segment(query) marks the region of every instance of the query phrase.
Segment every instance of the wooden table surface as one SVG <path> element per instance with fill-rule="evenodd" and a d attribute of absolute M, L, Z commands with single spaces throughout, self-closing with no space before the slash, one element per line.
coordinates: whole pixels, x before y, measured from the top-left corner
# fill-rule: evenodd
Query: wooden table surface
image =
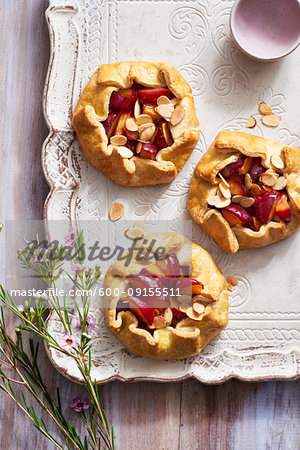
<path fill-rule="evenodd" d="M 149 383 L 123 384 L 119 382 L 112 382 L 100 388 L 103 405 L 115 430 L 117 449 L 184 449 L 300 449 L 300 381 L 286 382 L 245 383 L 235 380 L 216 386 L 207 386 L 193 380 L 167 384 Z M 40 157 L 42 144 L 47 132 L 42 112 L 41 98 L 49 54 L 48 32 L 44 18 L 48 0 L 2 0 L 0 18 L 0 103 L 1 107 L 0 128 L 1 159 L 0 170 L 0 220 L 25 218 L 30 219 L 41 219 L 43 205 L 48 192 L 48 188 L 43 177 Z M 0 409 L 0 449 L 53 449 L 53 445 L 43 437 L 5 394 L 1 392 Z M 83 388 L 68 381 L 55 371 L 42 350 L 41 363 L 50 391 L 55 392 L 56 386 L 60 386 L 66 409 L 74 396 L 82 394 Z M 1 254 L 0 266 L 3 274 L 4 258 Z"/>

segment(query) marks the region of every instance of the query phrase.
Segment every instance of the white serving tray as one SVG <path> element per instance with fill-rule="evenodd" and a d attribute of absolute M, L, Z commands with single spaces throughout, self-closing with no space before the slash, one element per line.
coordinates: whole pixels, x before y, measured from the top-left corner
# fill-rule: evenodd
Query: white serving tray
<path fill-rule="evenodd" d="M 51 0 L 46 14 L 51 38 L 51 56 L 44 97 L 44 112 L 51 133 L 44 145 L 42 158 L 45 175 L 51 190 L 45 205 L 44 219 L 107 219 L 110 206 L 115 200 L 125 204 L 125 219 L 181 219 L 190 218 L 185 207 L 190 181 L 195 165 L 219 131 L 224 129 L 245 130 L 246 121 L 251 114 L 257 118 L 258 125 L 253 132 L 300 148 L 299 129 L 300 105 L 299 98 L 300 49 L 281 61 L 270 63 L 253 62 L 238 51 L 230 38 L 228 22 L 233 1 L 219 0 Z M 93 374 L 99 383 L 114 379 L 129 381 L 141 379 L 167 381 L 194 377 L 206 383 L 219 383 L 233 376 L 244 380 L 291 379 L 300 376 L 300 262 L 298 250 L 300 246 L 300 231 L 289 239 L 263 249 L 242 251 L 235 255 L 224 254 L 199 226 L 194 224 L 193 239 L 210 252 L 226 275 L 235 275 L 240 282 L 230 295 L 229 326 L 206 347 L 199 356 L 178 362 L 163 362 L 147 360 L 130 354 L 105 326 L 101 311 L 97 312 L 98 333 L 95 339 Z M 200 140 L 189 161 L 174 182 L 169 185 L 137 188 L 129 188 L 118 186 L 91 166 L 84 158 L 75 139 L 71 124 L 72 111 L 86 83 L 99 64 L 131 59 L 138 60 L 168 61 L 177 67 L 190 83 L 193 89 L 201 130 Z M 274 130 L 262 126 L 257 109 L 259 101 L 267 101 L 282 118 L 280 126 Z M 78 374 L 68 359 L 51 352 L 50 357 L 57 368 L 67 376 L 79 381 Z M 60 332 L 56 319 L 49 317 L 49 327 Z"/>

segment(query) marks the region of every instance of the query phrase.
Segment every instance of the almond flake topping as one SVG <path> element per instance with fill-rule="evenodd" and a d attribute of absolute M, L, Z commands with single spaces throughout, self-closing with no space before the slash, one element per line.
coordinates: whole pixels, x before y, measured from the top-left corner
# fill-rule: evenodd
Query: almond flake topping
<path fill-rule="evenodd" d="M 272 108 L 270 105 L 264 102 L 261 102 L 259 105 L 258 109 L 260 113 L 260 114 L 265 115 L 271 115 L 273 113 Z"/>
<path fill-rule="evenodd" d="M 223 184 L 224 185 L 229 188 L 230 186 L 228 182 L 226 180 L 222 175 L 221 173 L 218 173 L 219 178 L 220 176 L 221 181 Z"/>
<path fill-rule="evenodd" d="M 274 127 L 274 128 L 278 126 L 281 120 L 281 119 L 278 115 L 272 114 L 271 115 L 267 115 L 263 116 L 261 120 L 263 124 L 269 127 Z"/>
<path fill-rule="evenodd" d="M 133 227 L 135 228 L 130 228 L 125 231 L 125 235 L 130 239 L 134 240 L 143 238 L 144 234 L 144 231 L 138 228 Z"/>
<path fill-rule="evenodd" d="M 232 286 L 236 286 L 238 283 L 237 277 L 236 279 L 234 276 L 227 276 L 227 278 L 226 279 L 228 284 Z"/>
<path fill-rule="evenodd" d="M 138 125 L 135 119 L 133 118 L 128 118 L 126 122 L 126 126 L 127 130 L 128 130 L 133 132 L 138 131 Z"/>
<path fill-rule="evenodd" d="M 171 308 L 166 308 L 164 312 L 164 315 L 163 316 L 168 325 L 172 322 L 173 316 L 173 314 Z"/>
<path fill-rule="evenodd" d="M 170 99 L 168 97 L 164 96 L 160 96 L 157 100 L 157 105 L 167 104 L 171 103 Z"/>
<path fill-rule="evenodd" d="M 139 100 L 136 100 L 134 108 L 134 116 L 137 120 L 137 117 L 141 115 L 141 107 L 138 101 Z"/>
<path fill-rule="evenodd" d="M 176 107 L 171 117 L 171 125 L 175 126 L 177 125 L 184 119 L 185 115 L 185 110 L 183 106 L 180 105 Z"/>
<path fill-rule="evenodd" d="M 147 114 L 142 114 L 138 116 L 136 120 L 138 125 L 140 126 L 140 125 L 148 123 L 153 123 L 153 120 L 151 116 Z"/>
<path fill-rule="evenodd" d="M 201 321 L 203 317 L 203 313 L 199 314 L 192 308 L 194 307 L 190 307 L 188 308 L 187 308 L 186 312 L 185 312 L 188 317 L 193 320 L 200 321 Z"/>
<path fill-rule="evenodd" d="M 198 294 L 200 295 L 195 295 L 193 298 L 193 300 L 195 303 L 198 302 L 210 303 L 215 301 L 210 295 L 202 294 Z"/>
<path fill-rule="evenodd" d="M 219 202 L 215 205 L 217 209 L 218 208 L 224 208 L 230 205 L 231 201 L 231 199 L 223 198 L 219 198 Z"/>
<path fill-rule="evenodd" d="M 204 312 L 205 308 L 203 304 L 198 302 L 195 302 L 193 305 L 193 310 L 198 314 L 202 314 Z"/>
<path fill-rule="evenodd" d="M 278 155 L 272 155 L 271 160 L 271 162 L 274 167 L 279 170 L 283 170 L 284 168 L 284 162 L 282 158 Z"/>
<path fill-rule="evenodd" d="M 170 104 L 162 104 L 156 107 L 155 109 L 163 118 L 167 119 L 171 119 L 171 117 L 174 111 L 174 104 L 172 103 L 168 103 Z"/>
<path fill-rule="evenodd" d="M 220 198 L 217 196 L 212 196 L 208 198 L 207 201 L 208 205 L 212 206 L 216 206 L 216 203 L 217 205 L 220 201 Z"/>
<path fill-rule="evenodd" d="M 274 190 L 281 190 L 285 188 L 287 184 L 287 179 L 285 177 L 281 176 L 282 177 L 279 177 L 276 183 L 273 187 Z"/>
<path fill-rule="evenodd" d="M 240 202 L 244 197 L 245 196 L 239 195 L 234 195 L 232 198 L 232 202 L 237 203 L 239 204 Z"/>
<path fill-rule="evenodd" d="M 127 140 L 126 136 L 122 135 L 115 135 L 110 138 L 110 143 L 113 145 L 120 146 L 124 146 L 126 144 Z"/>
<path fill-rule="evenodd" d="M 136 153 L 139 154 L 141 152 L 142 148 L 142 143 L 140 142 L 139 141 L 136 147 Z"/>
<path fill-rule="evenodd" d="M 117 146 L 117 151 L 119 155 L 123 158 L 131 158 L 133 155 L 133 153 L 129 148 L 122 146 L 118 147 Z"/>
<path fill-rule="evenodd" d="M 267 186 L 271 187 L 275 185 L 277 181 L 278 177 L 278 175 L 274 173 L 263 173 L 260 178 L 261 182 Z"/>
<path fill-rule="evenodd" d="M 251 177 L 249 173 L 247 173 L 245 177 L 245 186 L 247 190 L 250 190 L 252 185 L 252 181 Z"/>
<path fill-rule="evenodd" d="M 140 134 L 140 140 L 143 141 L 149 141 L 153 136 L 156 130 L 156 129 L 155 125 L 151 123 L 152 124 L 144 124 L 139 128 Z"/>
<path fill-rule="evenodd" d="M 225 186 L 221 183 L 220 182 L 219 187 L 220 191 L 223 197 L 227 199 L 230 199 L 231 197 L 231 193 L 229 188 L 227 187 L 223 187 Z"/>
<path fill-rule="evenodd" d="M 246 128 L 253 129 L 257 124 L 256 119 L 252 116 L 250 116 L 246 124 Z"/>
<path fill-rule="evenodd" d="M 251 191 L 252 191 L 255 196 L 256 194 L 256 196 L 261 194 L 261 190 L 260 186 L 254 183 L 251 186 Z"/>
<path fill-rule="evenodd" d="M 118 220 L 123 216 L 124 212 L 124 207 L 122 204 L 118 203 L 113 203 L 109 211 L 109 216 L 111 221 L 114 221 Z"/>
<path fill-rule="evenodd" d="M 155 318 L 154 316 L 153 324 L 154 328 L 159 329 L 165 328 L 167 325 L 166 320 L 161 316 L 156 316 Z"/>
<path fill-rule="evenodd" d="M 239 203 L 240 203 L 241 206 L 245 208 L 251 207 L 255 202 L 254 198 L 243 196 Z"/>

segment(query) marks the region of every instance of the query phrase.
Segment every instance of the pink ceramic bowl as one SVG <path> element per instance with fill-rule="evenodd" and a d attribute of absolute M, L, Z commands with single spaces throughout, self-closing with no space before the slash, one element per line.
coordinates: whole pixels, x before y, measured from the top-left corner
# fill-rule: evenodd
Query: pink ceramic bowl
<path fill-rule="evenodd" d="M 300 44 L 300 0 L 236 0 L 231 12 L 230 23 L 231 33 L 238 47 L 249 56 L 255 59 L 263 61 L 270 61 L 278 59 L 292 52 Z"/>

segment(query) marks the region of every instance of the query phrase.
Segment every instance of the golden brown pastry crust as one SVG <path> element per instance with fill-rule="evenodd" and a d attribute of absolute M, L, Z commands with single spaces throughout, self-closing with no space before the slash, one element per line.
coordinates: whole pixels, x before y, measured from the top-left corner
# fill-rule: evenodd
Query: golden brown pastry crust
<path fill-rule="evenodd" d="M 289 237 L 300 225 L 300 150 L 257 136 L 241 132 L 222 131 L 217 137 L 212 145 L 199 162 L 195 169 L 191 182 L 187 205 L 192 216 L 220 246 L 224 251 L 234 253 L 239 249 L 263 247 L 272 243 Z M 252 157 L 261 157 L 263 166 L 267 168 L 272 168 L 270 160 L 273 155 L 279 155 L 285 162 L 284 176 L 288 179 L 286 188 L 291 204 L 292 218 L 289 224 L 274 221 L 262 226 L 257 232 L 245 227 L 231 227 L 224 217 L 218 210 L 210 208 L 207 203 L 208 196 L 214 195 L 217 182 L 216 175 L 226 166 L 240 158 L 240 153 Z"/>
<path fill-rule="evenodd" d="M 81 96 L 75 109 L 72 122 L 80 145 L 87 159 L 97 168 L 119 184 L 129 186 L 135 186 L 152 185 L 171 182 L 175 178 L 190 156 L 199 138 L 199 123 L 195 111 L 194 102 L 190 86 L 180 74 L 172 65 L 165 63 L 155 63 L 136 61 L 128 61 L 111 64 L 104 64 L 98 68 L 88 83 Z M 147 87 L 168 87 L 177 99 L 179 104 L 184 107 L 186 113 L 184 119 L 176 126 L 169 126 L 174 141 L 172 145 L 158 152 L 155 161 L 143 159 L 134 155 L 130 160 L 122 158 L 117 152 L 116 148 L 108 147 L 108 141 L 104 128 L 99 122 L 106 119 L 109 111 L 109 103 L 112 92 L 121 89 L 130 88 L 134 82 L 139 83 Z"/>
<path fill-rule="evenodd" d="M 178 322 L 175 328 L 171 326 L 155 330 L 152 336 L 147 330 L 138 327 L 138 321 L 135 315 L 128 310 L 119 312 L 117 316 L 115 308 L 119 300 L 119 296 L 107 296 L 106 301 L 108 306 L 105 310 L 106 321 L 111 330 L 124 344 L 130 350 L 134 353 L 149 358 L 164 360 L 170 360 L 186 358 L 199 354 L 204 347 L 228 324 L 228 296 L 226 280 L 214 261 L 207 251 L 201 247 L 190 241 L 180 233 L 154 233 L 145 237 L 149 242 L 154 238 L 171 253 L 175 252 L 181 264 L 187 263 L 192 249 L 192 277 L 202 282 L 204 286 L 202 294 L 212 300 L 205 309 L 204 318 L 200 321 L 196 321 L 187 317 Z M 117 261 L 111 265 L 107 273 L 105 284 L 105 291 L 109 286 L 113 293 L 115 288 L 122 292 L 128 282 L 124 277 L 130 274 L 138 274 L 145 265 L 133 260 L 127 268 L 122 261 Z"/>

